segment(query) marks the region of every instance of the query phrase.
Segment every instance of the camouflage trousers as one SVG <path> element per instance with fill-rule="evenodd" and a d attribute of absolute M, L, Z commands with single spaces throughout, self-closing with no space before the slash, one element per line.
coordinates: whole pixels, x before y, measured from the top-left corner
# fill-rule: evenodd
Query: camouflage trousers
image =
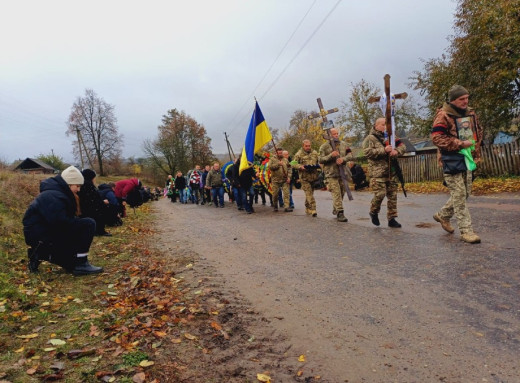
<path fill-rule="evenodd" d="M 444 179 L 450 192 L 450 197 L 443 207 L 438 212 L 439 217 L 444 220 L 450 220 L 454 215 L 456 219 L 458 227 L 461 233 L 472 232 L 472 224 L 470 214 L 465 202 L 471 193 L 472 183 L 472 172 L 470 171 L 456 174 L 444 174 Z"/>
<path fill-rule="evenodd" d="M 397 180 L 394 176 L 390 181 L 385 178 L 371 178 L 371 188 L 374 193 L 373 198 L 371 202 L 370 211 L 371 214 L 379 214 L 383 200 L 384 200 L 385 196 L 387 197 L 387 219 L 390 220 L 398 216 L 397 211 L 397 197 L 398 185 Z"/>
<path fill-rule="evenodd" d="M 304 191 L 305 195 L 305 205 L 306 209 L 312 211 L 316 211 L 316 202 L 314 196 L 314 190 L 311 183 L 307 181 L 301 180 L 300 179 L 301 185 L 301 189 Z"/>
<path fill-rule="evenodd" d="M 343 199 L 345 192 L 344 186 L 341 178 L 334 178 L 330 177 L 325 179 L 325 184 L 330 192 L 332 196 L 333 204 L 333 210 L 337 212 L 344 210 L 343 205 Z"/>
<path fill-rule="evenodd" d="M 285 208 L 288 208 L 290 204 L 290 195 L 289 184 L 286 182 L 277 182 L 271 181 L 272 193 L 273 205 L 274 207 L 278 207 L 278 197 L 280 189 L 282 190 L 282 194 Z"/>

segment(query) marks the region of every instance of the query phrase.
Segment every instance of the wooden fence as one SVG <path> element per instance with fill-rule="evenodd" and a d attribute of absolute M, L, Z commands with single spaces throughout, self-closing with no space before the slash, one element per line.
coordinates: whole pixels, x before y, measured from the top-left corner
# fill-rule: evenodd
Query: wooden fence
<path fill-rule="evenodd" d="M 486 176 L 495 176 L 520 175 L 520 145 L 517 141 L 512 143 L 482 146 L 482 159 L 478 166 L 477 173 Z M 414 156 L 399 158 L 399 162 L 403 171 L 404 177 L 406 182 L 438 181 L 443 179 L 442 168 L 438 165 L 436 153 L 419 153 Z M 362 162 L 366 162 L 366 158 L 359 158 L 358 161 Z"/>

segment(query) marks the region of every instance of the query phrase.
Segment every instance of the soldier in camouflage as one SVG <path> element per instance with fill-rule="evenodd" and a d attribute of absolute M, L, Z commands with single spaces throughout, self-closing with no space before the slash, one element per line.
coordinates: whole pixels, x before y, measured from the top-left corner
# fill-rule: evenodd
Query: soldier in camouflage
<path fill-rule="evenodd" d="M 473 109 L 468 107 L 469 99 L 469 93 L 465 88 L 459 85 L 454 85 L 448 93 L 449 102 L 445 103 L 438 111 L 434 119 L 431 137 L 433 142 L 438 148 L 438 156 L 443 166 L 444 180 L 450 192 L 450 197 L 444 206 L 433 216 L 434 220 L 440 223 L 443 229 L 451 234 L 454 230 L 450 223 L 450 219 L 455 215 L 461 235 L 461 240 L 468 243 L 480 243 L 481 239 L 473 230 L 470 214 L 465 201 L 471 193 L 472 181 L 472 171 L 467 168 L 466 159 L 456 160 L 462 155 L 458 152 L 462 149 L 470 148 L 471 156 L 475 163 L 480 162 L 480 150 L 483 134 L 483 130 Z M 456 166 L 457 161 L 461 166 Z"/>
<path fill-rule="evenodd" d="M 353 158 L 350 148 L 347 147 L 346 143 L 339 140 L 339 131 L 335 128 L 331 128 L 330 133 L 335 143 L 336 149 L 334 152 L 331 145 L 328 141 L 322 145 L 319 150 L 319 163 L 323 165 L 323 169 L 325 177 L 325 182 L 327 189 L 331 192 L 333 201 L 333 214 L 336 215 L 339 222 L 346 222 L 349 220 L 344 216 L 343 199 L 345 192 L 344 185 L 340 176 L 339 166 L 343 166 L 345 170 L 347 181 L 351 181 L 351 174 L 349 169 L 343 165 L 345 165 L 347 161 Z"/>
<path fill-rule="evenodd" d="M 305 200 L 306 214 L 317 218 L 316 203 L 314 196 L 313 182 L 318 179 L 318 171 L 322 169 L 318 163 L 318 153 L 311 148 L 311 142 L 308 140 L 303 140 L 302 147 L 296 154 L 293 161 L 293 167 L 298 170 L 301 184 L 301 187 L 305 194 Z"/>
<path fill-rule="evenodd" d="M 369 214 L 374 225 L 379 226 L 380 223 L 378 215 L 380 211 L 382 202 L 386 195 L 387 199 L 387 212 L 388 226 L 392 228 L 400 228 L 402 225 L 396 221 L 397 213 L 397 200 L 398 180 L 394 168 L 389 165 L 389 157 L 396 157 L 405 153 L 406 147 L 400 140 L 395 139 L 395 149 L 385 139 L 384 134 L 386 129 L 385 118 L 378 118 L 370 133 L 365 139 L 363 143 L 364 153 L 368 160 L 368 164 L 369 174 L 371 178 L 370 183 L 374 196 L 371 202 Z"/>
<path fill-rule="evenodd" d="M 268 163 L 268 167 L 271 172 L 271 183 L 272 191 L 273 209 L 276 213 L 278 210 L 278 197 L 280 189 L 282 190 L 283 199 L 285 208 L 284 212 L 291 212 L 294 210 L 290 208 L 289 185 L 291 179 L 291 175 L 288 170 L 288 160 L 283 155 L 283 148 L 276 148 L 276 155 L 271 155 Z"/>

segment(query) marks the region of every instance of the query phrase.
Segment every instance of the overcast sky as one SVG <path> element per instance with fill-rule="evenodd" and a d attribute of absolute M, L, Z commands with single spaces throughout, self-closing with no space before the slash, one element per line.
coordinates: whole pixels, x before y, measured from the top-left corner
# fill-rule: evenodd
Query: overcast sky
<path fill-rule="evenodd" d="M 72 136 L 65 136 L 66 124 L 73 102 L 90 88 L 108 103 L 114 105 L 120 133 L 124 135 L 123 156 L 143 157 L 142 144 L 144 140 L 157 138 L 157 128 L 167 111 L 174 108 L 184 111 L 205 127 L 211 139 L 214 154 L 228 152 L 223 133 L 228 132 L 234 152 L 239 152 L 243 144 L 256 97 L 269 127 L 282 129 L 286 127 L 295 109 L 317 110 L 316 98 L 321 97 L 326 109 L 338 107 L 347 100 L 351 84 L 363 79 L 382 87 L 384 73 L 390 73 L 393 92 L 410 91 L 407 85 L 414 70 L 423 70 L 421 59 L 438 58 L 448 46 L 448 38 L 453 32 L 453 16 L 456 5 L 453 0 L 363 0 L 235 0 L 145 1 L 93 0 L 86 2 L 63 0 L 31 1 L 3 1 L 0 19 L 0 160 L 11 161 L 53 152 L 72 163 Z"/>

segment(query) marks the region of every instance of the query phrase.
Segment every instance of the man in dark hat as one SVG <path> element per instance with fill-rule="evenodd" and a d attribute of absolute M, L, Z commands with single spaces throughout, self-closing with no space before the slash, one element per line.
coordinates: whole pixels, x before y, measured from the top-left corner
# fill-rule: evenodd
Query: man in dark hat
<path fill-rule="evenodd" d="M 448 101 L 438 110 L 433 123 L 433 127 L 431 135 L 433 143 L 438 147 L 438 157 L 443 167 L 444 181 L 450 192 L 450 197 L 446 203 L 433 217 L 435 221 L 439 222 L 444 230 L 451 234 L 455 231 L 449 220 L 455 215 L 461 235 L 461 240 L 468 243 L 480 243 L 481 239 L 473 230 L 470 214 L 465 201 L 471 193 L 472 181 L 472 172 L 476 169 L 476 165 L 480 160 L 480 149 L 483 136 L 483 130 L 473 109 L 468 106 L 469 100 L 469 93 L 463 86 L 455 85 L 448 91 Z"/>

